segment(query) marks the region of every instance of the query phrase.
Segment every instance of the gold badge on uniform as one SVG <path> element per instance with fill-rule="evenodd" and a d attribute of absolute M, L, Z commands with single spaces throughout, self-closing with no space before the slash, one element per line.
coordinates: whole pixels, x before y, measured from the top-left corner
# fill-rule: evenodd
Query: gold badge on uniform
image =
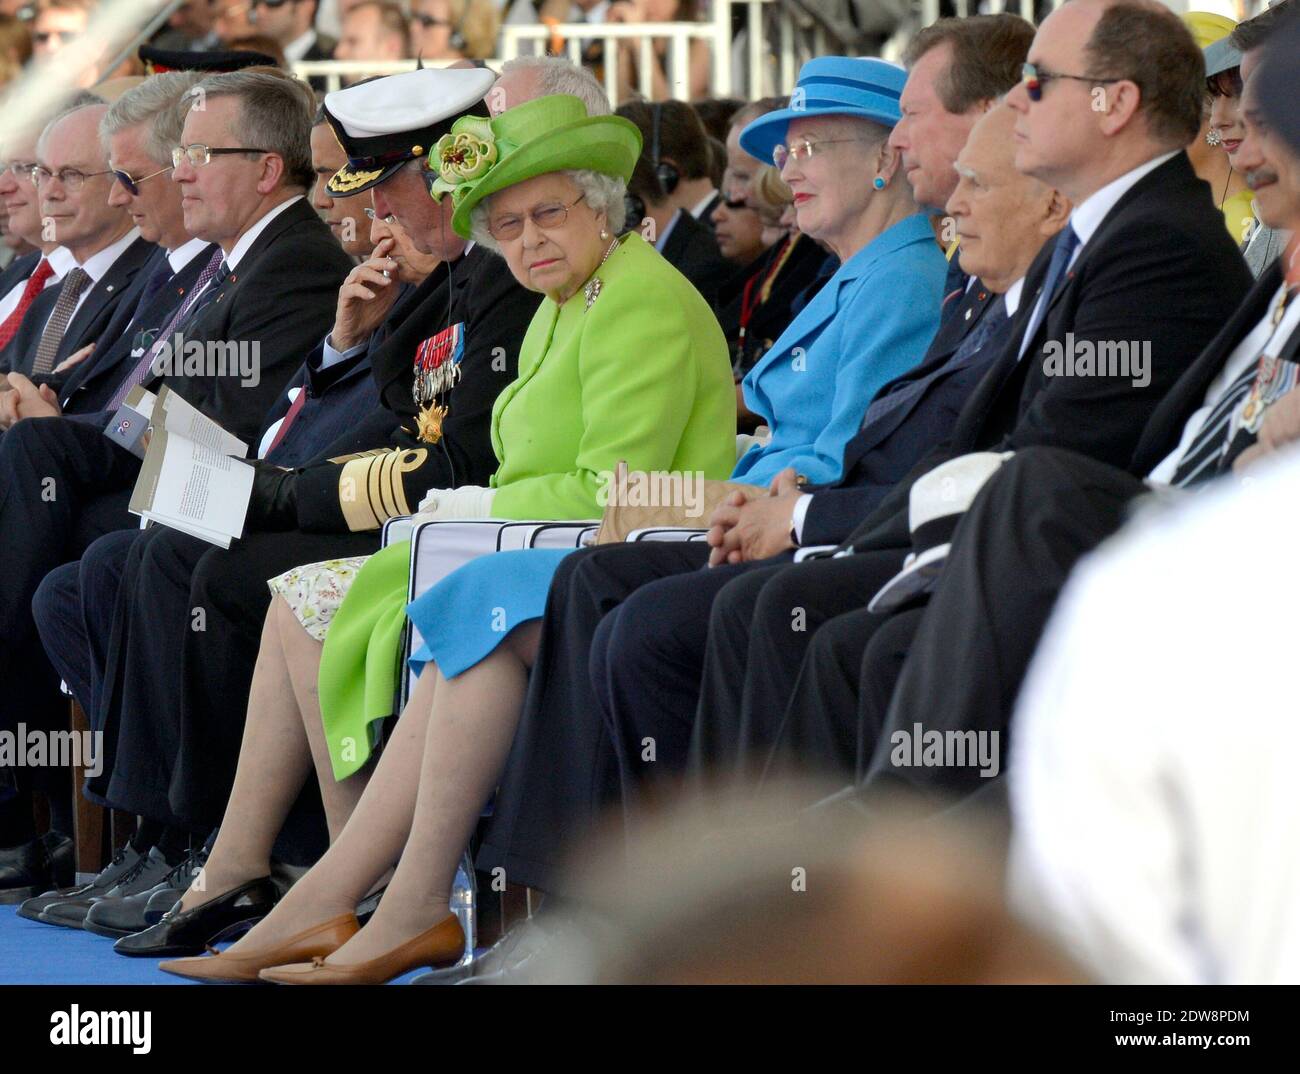
<path fill-rule="evenodd" d="M 464 322 L 459 322 L 420 343 L 416 350 L 414 365 L 413 398 L 419 410 L 417 418 L 417 436 L 424 442 L 435 444 L 441 439 L 443 423 L 448 413 L 448 406 L 436 402 L 438 396 L 450 390 L 460 378 L 464 347 Z"/>

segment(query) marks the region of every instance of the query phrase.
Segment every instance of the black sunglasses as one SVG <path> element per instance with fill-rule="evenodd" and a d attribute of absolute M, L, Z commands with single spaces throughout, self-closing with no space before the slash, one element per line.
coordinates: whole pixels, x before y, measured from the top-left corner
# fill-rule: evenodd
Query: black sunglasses
<path fill-rule="evenodd" d="M 1045 86 L 1053 80 L 1070 80 L 1096 84 L 1107 84 L 1123 80 L 1118 78 L 1101 78 L 1083 75 L 1075 75 L 1052 72 L 1038 65 L 1026 62 L 1022 66 L 1022 81 L 1031 102 L 1041 101 Z"/>
<path fill-rule="evenodd" d="M 115 178 L 131 196 L 140 196 L 139 184 L 171 170 L 171 167 L 166 167 L 138 179 L 133 178 L 129 173 L 119 169 L 112 169 L 112 173 Z"/>

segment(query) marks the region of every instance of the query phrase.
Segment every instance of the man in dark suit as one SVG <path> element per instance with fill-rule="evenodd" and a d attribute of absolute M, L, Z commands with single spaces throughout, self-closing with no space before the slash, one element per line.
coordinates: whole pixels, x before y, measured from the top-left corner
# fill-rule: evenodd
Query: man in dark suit
<path fill-rule="evenodd" d="M 48 375 L 64 360 L 100 336 L 141 266 L 157 251 L 155 246 L 141 238 L 130 217 L 116 204 L 108 204 L 113 180 L 98 134 L 98 124 L 108 110 L 105 104 L 90 104 L 75 109 L 50 122 L 37 143 L 37 193 L 45 228 L 52 228 L 52 236 L 71 256 L 72 262 L 58 288 L 48 287 L 34 301 L 14 337 L 0 354 L 0 371 Z"/>
<path fill-rule="evenodd" d="M 793 502 L 808 497 L 799 525 L 804 545 L 842 539 L 922 455 L 943 443 L 961 406 L 1012 332 L 1006 305 L 1020 300 L 1026 270 L 1044 243 L 1064 225 L 1070 206 L 1058 193 L 1014 171 L 1010 148 L 1011 112 L 999 108 L 977 123 L 958 163 L 963 179 L 947 205 L 963 236 L 962 256 L 976 281 L 939 332 L 919 367 L 883 388 L 868 409 L 861 430 L 846 449 L 840 482 L 760 498 L 741 509 L 747 530 L 767 535 L 746 559 L 700 572 L 708 548 L 681 544 L 618 545 L 574 555 L 572 573 L 561 567 L 562 584 L 553 585 L 539 658 L 545 674 L 533 676 L 527 713 L 563 712 L 563 726 L 527 722 L 529 742 L 518 740 L 502 790 L 508 803 L 521 795 L 511 839 L 526 842 L 535 862 L 549 859 L 554 835 L 538 847 L 542 826 L 563 833 L 595 803 L 597 792 L 581 803 L 606 733 L 616 755 L 625 816 L 634 816 L 646 780 L 675 778 L 685 766 L 697 704 L 711 600 L 732 578 L 789 558 Z M 535 776 L 549 767 L 554 791 L 545 790 Z M 499 831 L 494 820 L 487 842 L 492 851 Z M 571 801 L 564 799 L 570 784 L 580 788 Z M 561 642 L 550 648 L 551 631 Z"/>
<path fill-rule="evenodd" d="M 1199 52 L 1184 26 L 1163 7 L 1139 2 L 1080 0 L 1054 13 L 1036 33 L 1029 60 L 1048 74 L 1092 70 L 1089 77 L 1031 79 L 1012 90 L 1007 102 L 1016 112 L 1016 167 L 1062 188 L 1075 204 L 1070 223 L 1031 268 L 1015 337 L 962 410 L 949 446 L 917 466 L 913 478 L 952 458 L 976 451 L 1018 451 L 1035 445 L 1065 448 L 1112 466 L 1128 467 L 1143 429 L 1167 392 L 1230 316 L 1250 285 L 1249 273 L 1224 233 L 1207 186 L 1196 178 L 1181 147 L 1195 135 L 1199 113 L 1192 106 L 1202 73 Z M 778 745 L 779 754 L 805 767 L 853 772 L 858 742 L 856 710 L 824 705 L 815 685 L 834 681 L 835 665 L 858 667 L 866 648 L 892 617 L 871 614 L 865 604 L 901 568 L 908 549 L 908 479 L 845 542 L 856 554 L 748 576 L 725 589 L 714 605 L 697 741 L 714 740 L 714 750 L 695 752 L 700 766 L 745 749 L 729 727 Z M 1062 368 L 1061 356 L 1118 347 L 1134 357 L 1128 368 Z M 1136 41 L 1160 55 L 1150 78 L 1150 53 L 1136 54 Z M 791 608 L 803 609 L 802 630 L 791 631 Z"/>
<path fill-rule="evenodd" d="M 100 122 L 100 137 L 109 141 L 109 164 L 115 175 L 107 202 L 130 216 L 143 239 L 159 247 L 122 295 L 111 319 L 94 342 L 90 355 L 70 366 L 28 380 L 16 374 L 10 378 L 11 393 L 0 401 L 0 427 L 25 418 L 81 414 L 102 426 L 109 418 L 101 414 L 132 363 L 124 364 L 133 353 L 138 362 L 145 333 L 156 333 L 177 309 L 218 247 L 189 235 L 185 228 L 179 187 L 166 176 L 171 169 L 171 146 L 180 141 L 183 117 L 177 107 L 183 94 L 202 78 L 196 73 L 171 72 L 155 76 L 127 93 L 110 108 Z"/>
<path fill-rule="evenodd" d="M 719 573 L 698 571 L 708 553 L 697 545 L 639 544 L 577 552 L 564 562 L 551 586 L 538 658 L 521 721 L 479 859 L 480 868 L 502 867 L 518 882 L 550 889 L 563 844 L 580 837 L 604 803 L 620 794 L 620 780 L 589 662 L 593 636 L 607 614 L 642 585 L 676 575 L 696 606 L 660 621 L 661 606 L 640 624 L 660 637 L 692 619 L 706 621 L 715 581 L 766 565 L 759 561 L 726 567 Z M 847 444 L 840 482 L 815 491 L 804 542 L 815 543 L 846 536 L 864 512 L 910 469 L 918 456 L 946 438 L 954 416 L 1011 328 L 1008 318 L 993 306 L 998 296 L 979 281 L 949 300 L 956 317 L 948 317 L 921 364 L 880 391 L 859 434 Z M 909 136 L 896 145 L 913 186 L 927 190 L 927 206 L 938 212 L 957 189 L 955 159 L 977 119 L 1017 80 L 1033 29 L 1013 15 L 942 21 L 918 39 L 904 92 L 905 119 L 926 151 L 917 154 Z M 1021 214 L 1014 241 L 979 265 L 1005 291 L 1021 275 L 1045 237 L 1060 225 L 1061 205 L 1050 211 L 1025 185 L 1016 187 Z M 679 767 L 691 716 L 676 713 L 697 655 L 688 659 L 672 689 L 674 716 L 664 718 L 672 740 L 655 741 L 655 764 Z M 645 774 L 639 748 L 633 756 L 621 742 L 619 749 L 642 769 L 628 774 L 627 787 Z M 784 524 L 776 527 L 783 548 L 789 536 L 791 509 L 787 502 Z M 688 654 L 694 627 L 687 629 L 680 651 Z M 1033 204 L 1042 210 L 1037 234 Z M 677 673 L 660 664 L 658 675 Z M 768 504 L 754 501 L 756 513 Z"/>
<path fill-rule="evenodd" d="M 1005 771 L 1013 704 L 1043 628 L 1077 561 L 1122 527 L 1136 500 L 1153 489 L 1198 489 L 1239 469 L 1254 455 L 1295 439 L 1300 428 L 1291 416 L 1300 404 L 1300 305 L 1294 301 L 1300 276 L 1283 258 L 1269 266 L 1235 313 L 1160 404 L 1144 430 L 1130 465 L 1123 470 L 1070 451 L 1035 447 L 1018 453 L 980 492 L 961 523 L 962 539 L 944 567 L 944 580 L 921 620 L 893 690 L 860 689 L 857 709 L 869 790 L 902 781 L 912 787 L 967 795 L 989 782 L 971 767 L 927 768 L 895 765 L 887 745 L 896 731 L 921 723 L 929 730 L 1000 734 L 1001 771 Z M 1300 187 L 1280 181 L 1280 176 L 1300 176 L 1300 154 L 1257 125 L 1259 86 L 1253 76 L 1260 48 L 1244 58 L 1243 118 L 1247 132 L 1238 157 L 1256 195 L 1256 210 L 1265 226 L 1294 232 L 1300 224 Z M 858 672 L 864 685 L 880 675 L 865 659 Z M 1008 531 L 1022 539 L 1006 541 Z"/>
<path fill-rule="evenodd" d="M 172 174 L 182 188 L 185 229 L 192 235 L 216 243 L 219 248 L 150 350 L 128 364 L 106 409 L 114 409 L 131 383 L 168 386 L 238 437 L 251 439 L 291 373 L 328 325 L 338 286 L 352 264 L 302 195 L 312 180 L 308 138 L 314 104 L 304 86 L 271 74 L 242 72 L 213 76 L 200 82 L 205 107 L 186 111 L 181 160 Z M 44 575 L 60 564 L 79 557 L 90 541 L 106 532 L 132 526 L 126 505 L 140 460 L 106 439 L 97 423 L 59 418 L 19 421 L 0 443 L 0 543 L 7 566 L 0 592 L 1 671 L 12 688 L 3 710 L 4 720 L 51 724 L 62 715 L 54 677 L 42 655 L 31 617 L 31 597 Z M 202 356 L 199 362 L 169 361 L 161 344 L 182 336 L 185 354 Z M 257 359 L 252 365 L 229 360 L 232 346 Z M 238 150 L 209 154 L 208 146 Z"/>
<path fill-rule="evenodd" d="M 36 147 L 43 124 L 36 122 L 25 130 L 5 131 L 3 150 L 5 168 L 0 173 L 0 195 L 8 215 L 7 230 L 37 249 L 35 254 L 17 258 L 0 277 L 0 355 L 12 340 L 33 302 L 45 289 L 60 284 L 63 270 L 71 266 L 72 258 L 66 249 L 60 252 L 52 264 L 49 259 L 59 248 L 59 242 L 47 233 L 32 172 L 36 165 Z M 80 103 L 98 103 L 98 99 L 83 93 Z"/>
<path fill-rule="evenodd" d="M 462 96 L 468 113 L 481 114 L 491 76 L 481 71 L 426 71 L 407 77 L 399 92 L 429 104 L 429 123 L 406 133 L 362 136 L 353 115 L 355 94 L 374 95 L 380 82 L 329 98 L 327 115 L 349 156 L 327 192 L 335 198 L 357 195 L 376 200 L 375 255 L 352 272 L 340 292 L 334 326 L 307 364 L 324 372 L 364 359 L 383 407 L 347 405 L 344 395 L 327 395 L 296 415 L 265 461 L 244 537 L 226 551 L 165 528 L 151 530 L 132 541 L 125 557 L 104 538 L 83 557 L 81 595 L 87 634 L 112 638 L 83 689 L 96 698 L 92 720 L 106 730 L 107 757 L 103 772 L 88 784 L 88 794 L 175 828 L 203 833 L 221 821 L 238 757 L 245 704 L 270 595 L 265 580 L 302 563 L 376 551 L 379 518 L 362 523 L 344 494 L 343 484 L 354 479 L 362 489 L 384 481 L 386 502 L 416 501 L 425 486 L 486 481 L 497 465 L 489 434 L 491 404 L 516 373 L 517 350 L 540 298 L 518 286 L 486 249 L 469 251 L 448 225 L 451 203 L 435 204 L 411 145 L 431 145 L 464 113 L 452 104 Z M 436 452 L 417 432 L 422 401 L 414 384 L 419 346 L 444 326 L 460 322 L 466 340 L 460 381 L 445 399 L 449 409 Z M 417 253 L 440 260 L 427 280 L 407 275 L 413 252 L 393 247 L 398 229 Z M 85 580 L 97 574 L 122 592 L 110 624 L 103 618 L 104 601 Z M 135 908 L 103 906 L 86 923 L 96 929 L 107 915 L 120 925 Z M 72 906 L 42 914 L 46 923 L 80 924 Z M 401 474 L 383 464 L 394 456 L 420 458 L 424 463 Z M 407 148 L 406 160 L 390 160 L 393 138 Z M 188 629 L 197 608 L 202 610 L 203 631 Z M 326 429 L 341 422 L 347 430 L 323 440 Z M 395 299 L 399 279 L 415 285 Z M 176 637 L 184 638 L 179 661 L 175 652 Z"/>

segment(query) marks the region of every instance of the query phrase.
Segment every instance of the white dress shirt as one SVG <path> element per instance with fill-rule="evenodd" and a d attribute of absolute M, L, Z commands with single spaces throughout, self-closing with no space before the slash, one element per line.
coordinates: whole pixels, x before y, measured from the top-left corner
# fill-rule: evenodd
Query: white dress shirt
<path fill-rule="evenodd" d="M 225 263 L 231 271 L 235 270 L 252 245 L 272 221 L 296 203 L 304 199 L 304 195 L 297 195 L 279 204 L 268 211 L 240 237 L 231 251 L 225 258 Z"/>
<path fill-rule="evenodd" d="M 306 32 L 285 46 L 282 51 L 288 65 L 302 60 L 318 39 L 314 29 Z"/>
<path fill-rule="evenodd" d="M 698 202 L 690 210 L 692 216 L 703 222 L 707 222 L 702 215 L 717 196 L 719 192 L 715 189 L 710 189 L 710 191 Z"/>
<path fill-rule="evenodd" d="M 75 262 L 70 252 L 61 246 L 42 259 L 50 262 L 51 274 L 44 283 L 42 290 L 61 282 L 62 277 Z M 0 324 L 4 323 L 17 307 L 30 276 L 22 280 L 0 299 Z M 64 257 L 55 258 L 61 250 Z M 62 273 L 56 261 L 63 265 Z M 39 266 L 39 260 L 34 267 Z"/>
<path fill-rule="evenodd" d="M 1068 223 L 1078 238 L 1078 242 L 1066 267 L 1067 272 L 1076 262 L 1081 253 L 1106 217 L 1125 194 L 1145 176 L 1176 156 L 1181 150 L 1176 150 L 1161 155 L 1129 171 L 1091 194 L 1073 209 Z M 1053 296 L 1041 292 L 1030 320 L 1031 325 L 1038 316 L 1039 307 Z M 1031 339 L 1027 332 L 1022 340 L 1020 358 L 1024 357 Z"/>
<path fill-rule="evenodd" d="M 224 257 L 223 262 L 230 271 L 234 271 L 260 235 L 273 220 L 297 201 L 303 200 L 304 195 L 297 195 L 274 207 L 266 213 L 242 235 L 230 252 Z M 204 293 L 213 284 L 211 279 L 195 297 Z"/>
<path fill-rule="evenodd" d="M 1173 509 L 1151 510 L 1076 569 L 1040 645 L 1017 705 L 1015 746 L 1009 773 L 1013 822 L 1009 893 L 1016 909 L 1058 939 L 1105 983 L 1300 983 L 1300 782 L 1294 769 L 1300 743 L 1295 676 L 1295 609 L 1300 606 L 1300 574 L 1286 566 L 1287 552 L 1300 528 L 1300 454 L 1294 450 L 1258 465 L 1250 481 L 1226 481 Z"/>
<path fill-rule="evenodd" d="M 50 261 L 60 281 L 74 267 L 80 267 L 90 278 L 89 284 L 82 289 L 68 321 L 70 325 L 91 292 L 118 259 L 140 236 L 138 228 L 132 228 L 123 236 L 81 263 L 63 246 L 50 253 Z M 45 323 L 53 313 L 53 305 Z"/>
<path fill-rule="evenodd" d="M 209 244 L 204 240 L 195 238 L 189 240 L 181 246 L 169 252 L 167 258 L 174 274 L 180 272 Z"/>

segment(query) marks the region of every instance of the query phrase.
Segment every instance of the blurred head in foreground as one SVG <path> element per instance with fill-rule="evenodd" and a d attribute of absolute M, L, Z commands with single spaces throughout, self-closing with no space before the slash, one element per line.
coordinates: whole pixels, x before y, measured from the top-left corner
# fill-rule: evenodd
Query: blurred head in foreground
<path fill-rule="evenodd" d="M 806 789 L 776 789 L 735 809 L 671 808 L 630 843 L 606 840 L 573 869 L 564 890 L 574 892 L 592 912 L 573 919 L 570 932 L 547 960 L 547 979 L 568 982 L 665 984 L 998 983 L 1062 983 L 1083 981 L 1081 973 L 1044 939 L 1011 917 L 1004 905 L 1002 852 L 993 831 L 919 815 L 901 803 L 889 803 L 868 818 L 854 813 L 797 808 L 810 799 Z"/>

